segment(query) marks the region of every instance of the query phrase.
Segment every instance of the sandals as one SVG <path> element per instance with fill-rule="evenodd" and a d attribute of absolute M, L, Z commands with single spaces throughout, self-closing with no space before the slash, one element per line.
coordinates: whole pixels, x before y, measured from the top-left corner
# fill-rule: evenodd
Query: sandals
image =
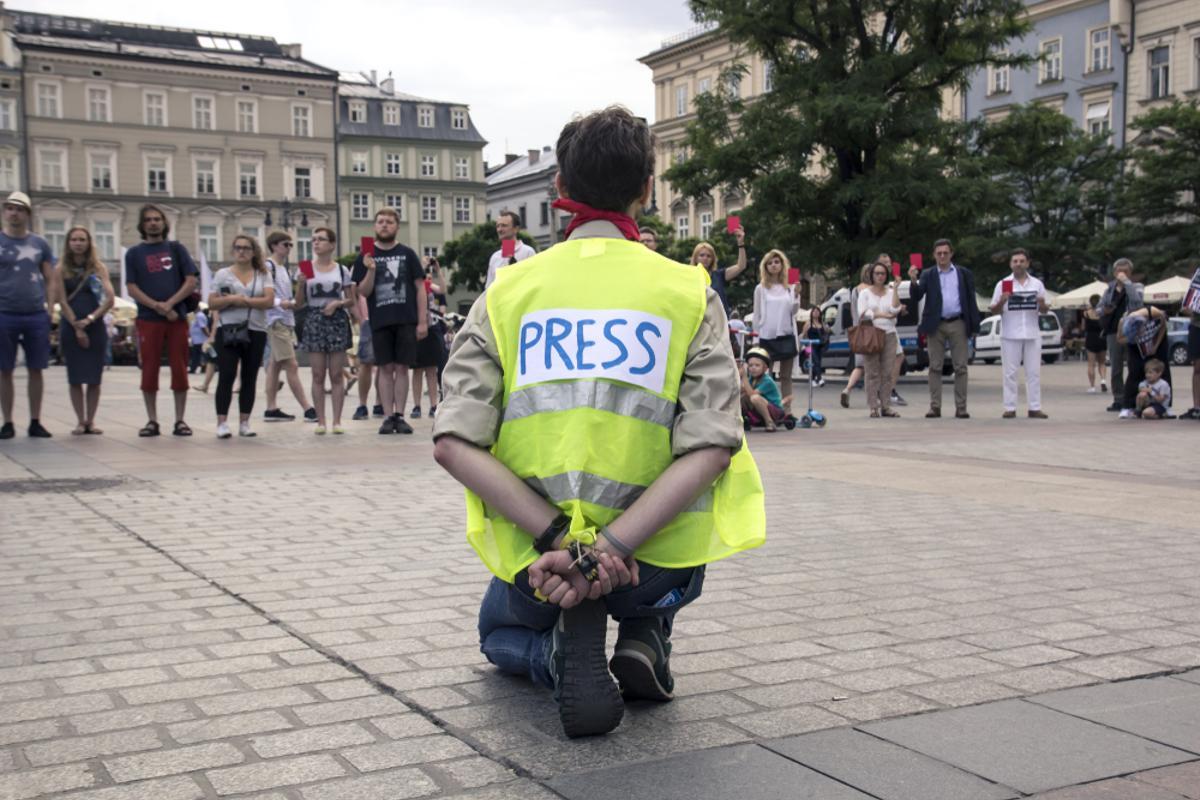
<path fill-rule="evenodd" d="M 83 435 L 88 433 L 88 426 L 84 423 L 80 423 L 70 433 L 75 436 Z"/>
<path fill-rule="evenodd" d="M 158 422 L 151 420 L 142 428 L 138 432 L 138 436 L 143 438 L 152 437 L 156 437 L 160 435 L 160 427 Z"/>
<path fill-rule="evenodd" d="M 103 430 L 95 427 L 90 423 L 84 423 L 84 434 L 93 435 L 103 435 Z"/>
<path fill-rule="evenodd" d="M 193 435 L 193 431 L 183 420 L 175 422 L 172 433 L 174 436 L 187 437 Z"/>
<path fill-rule="evenodd" d="M 900 418 L 901 414 L 889 408 L 884 408 L 881 412 L 882 417 L 893 418 Z"/>

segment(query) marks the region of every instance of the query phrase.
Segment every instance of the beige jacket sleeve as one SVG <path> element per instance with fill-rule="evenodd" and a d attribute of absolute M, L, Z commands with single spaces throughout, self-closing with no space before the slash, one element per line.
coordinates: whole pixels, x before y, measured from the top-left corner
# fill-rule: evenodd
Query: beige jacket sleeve
<path fill-rule="evenodd" d="M 678 412 L 673 429 L 673 456 L 678 457 L 702 447 L 717 446 L 735 449 L 741 444 L 743 432 L 740 411 L 740 385 L 729 339 L 727 319 L 718 296 L 710 287 L 707 291 L 707 308 L 701 324 L 689 347 L 679 392 Z M 495 443 L 502 418 L 503 376 L 493 332 L 488 318 L 485 299 L 482 295 L 472 307 L 462 328 L 455 338 L 443 375 L 443 399 L 439 405 L 433 431 L 434 438 L 451 434 L 482 448 L 489 448 Z"/>

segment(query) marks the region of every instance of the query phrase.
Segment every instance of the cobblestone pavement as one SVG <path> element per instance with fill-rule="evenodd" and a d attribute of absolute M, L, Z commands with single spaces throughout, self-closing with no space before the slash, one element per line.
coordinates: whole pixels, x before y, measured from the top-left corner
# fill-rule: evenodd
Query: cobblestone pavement
<path fill-rule="evenodd" d="M 377 437 L 375 422 L 348 422 L 349 435 L 316 437 L 304 423 L 256 424 L 257 439 L 216 441 L 211 398 L 192 393 L 193 440 L 136 438 L 143 417 L 133 369 L 108 372 L 99 423 L 107 435 L 75 437 L 61 369 L 47 373 L 49 442 L 26 439 L 22 375 L 18 373 L 18 438 L 0 445 L 0 800 L 40 797 L 92 800 L 240 798 L 305 800 L 414 797 L 557 798 L 546 782 L 566 774 L 692 751 L 1128 678 L 1182 672 L 1200 663 L 1200 476 L 1195 466 L 1200 424 L 1117 420 L 1103 411 L 1105 397 L 1084 394 L 1083 366 L 1072 362 L 1043 369 L 1048 420 L 999 420 L 999 367 L 971 367 L 971 420 L 923 420 L 924 381 L 913 379 L 900 388 L 912 402 L 900 420 L 868 420 L 859 392 L 850 411 L 839 408 L 833 381 L 816 395 L 828 428 L 751 438 L 768 490 L 769 539 L 764 548 L 710 567 L 703 596 L 679 616 L 673 661 L 679 699 L 664 706 L 631 705 L 619 730 L 601 739 L 568 743 L 548 695 L 496 673 L 478 654 L 475 614 L 487 575 L 463 539 L 460 489 L 432 463 L 428 420 L 419 420 L 415 437 Z"/>

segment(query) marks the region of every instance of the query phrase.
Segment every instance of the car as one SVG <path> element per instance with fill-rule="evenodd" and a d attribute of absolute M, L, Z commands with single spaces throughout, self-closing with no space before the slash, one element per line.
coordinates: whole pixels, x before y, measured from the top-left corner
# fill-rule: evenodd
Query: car
<path fill-rule="evenodd" d="M 1000 343 L 1002 332 L 1002 315 L 993 315 L 984 319 L 981 324 L 970 355 L 970 361 L 981 360 L 986 364 L 992 364 L 1000 359 Z M 1042 358 L 1045 363 L 1054 363 L 1062 357 L 1062 330 L 1057 316 L 1051 313 L 1043 313 L 1038 315 L 1042 342 Z"/>
<path fill-rule="evenodd" d="M 1188 329 L 1191 322 L 1185 317 L 1171 317 L 1168 321 L 1167 337 L 1168 353 L 1171 365 L 1177 367 L 1189 365 L 1190 361 L 1188 350 Z"/>

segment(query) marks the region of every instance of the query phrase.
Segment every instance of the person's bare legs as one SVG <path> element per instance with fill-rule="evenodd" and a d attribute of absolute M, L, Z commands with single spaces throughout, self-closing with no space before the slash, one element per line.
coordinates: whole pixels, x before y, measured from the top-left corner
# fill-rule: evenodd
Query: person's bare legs
<path fill-rule="evenodd" d="M 265 371 L 265 386 L 266 410 L 273 410 L 277 409 L 278 378 L 281 364 L 272 357 L 269 362 Z"/>
<path fill-rule="evenodd" d="M 369 407 L 370 392 L 372 385 L 372 379 L 374 371 L 374 365 L 360 362 L 359 367 L 358 395 L 359 399 L 359 406 Z"/>
<path fill-rule="evenodd" d="M 395 371 L 394 382 L 394 397 L 396 412 L 402 415 L 404 414 L 409 392 L 409 367 L 402 365 L 391 365 Z"/>
<path fill-rule="evenodd" d="M 328 357 L 328 369 L 331 386 L 331 399 L 333 422 L 335 428 L 340 427 L 346 393 L 345 369 L 347 360 L 347 353 L 343 352 L 330 353 Z M 323 416 L 323 409 L 319 414 Z"/>
<path fill-rule="evenodd" d="M 101 384 L 91 384 L 86 387 L 86 424 L 93 433 L 100 433 L 99 429 L 94 428 L 95 417 L 97 412 L 101 394 Z"/>
<path fill-rule="evenodd" d="M 429 407 L 431 411 L 438 405 L 438 395 L 437 366 L 420 369 L 417 373 L 424 372 L 429 402 Z M 413 396 L 419 399 L 419 392 Z"/>
<path fill-rule="evenodd" d="M 184 419 L 188 394 L 186 388 L 185 390 L 173 392 L 174 398 L 175 422 L 182 422 Z"/>
<path fill-rule="evenodd" d="M 44 382 L 43 371 L 30 369 L 28 372 L 28 385 L 27 390 L 30 409 L 30 419 L 40 419 L 40 415 L 44 390 Z"/>
<path fill-rule="evenodd" d="M 157 422 L 157 392 L 147 392 L 143 391 L 143 399 L 148 421 L 153 422 Z"/>
<path fill-rule="evenodd" d="M 849 394 L 857 384 L 863 377 L 864 371 L 863 367 L 855 366 L 852 370 L 846 385 L 843 391 L 844 394 Z"/>
<path fill-rule="evenodd" d="M 11 423 L 13 411 L 15 390 L 14 381 L 14 374 L 11 370 L 7 372 L 0 372 L 0 415 L 2 415 L 4 423 Z"/>
<path fill-rule="evenodd" d="M 767 430 L 776 430 L 776 425 L 771 415 L 768 401 L 760 395 L 754 395 L 749 398 L 752 406 L 759 416 L 764 420 L 764 424 Z"/>
<path fill-rule="evenodd" d="M 794 391 L 792 375 L 794 364 L 794 359 L 784 359 L 779 362 L 780 388 L 785 412 L 791 414 L 793 389 Z"/>
<path fill-rule="evenodd" d="M 1091 351 L 1087 351 L 1087 371 L 1090 388 L 1095 388 L 1097 354 Z"/>
<path fill-rule="evenodd" d="M 413 399 L 415 407 L 420 407 L 421 399 L 422 381 L 425 372 L 423 368 L 417 368 L 412 371 L 412 379 Z"/>
<path fill-rule="evenodd" d="M 397 385 L 399 381 L 397 374 L 399 366 L 393 363 L 389 364 L 379 365 L 378 384 L 385 418 L 396 413 L 402 413 L 402 405 L 398 408 L 395 402 Z M 407 379 L 404 384 L 407 388 Z"/>
<path fill-rule="evenodd" d="M 200 391 L 207 393 L 210 385 L 216 373 L 216 367 L 215 362 L 210 360 L 206 363 L 204 377 Z"/>
<path fill-rule="evenodd" d="M 327 368 L 328 354 L 324 353 L 312 352 L 309 356 L 312 378 L 311 390 L 313 401 L 313 406 L 316 410 L 319 429 L 324 429 L 326 425 L 325 382 Z M 333 397 L 336 404 L 336 390 Z"/>
<path fill-rule="evenodd" d="M 85 406 L 84 389 L 83 385 L 77 384 L 69 384 L 69 395 L 72 407 L 77 417 L 77 432 L 82 432 L 85 427 L 87 420 Z"/>

